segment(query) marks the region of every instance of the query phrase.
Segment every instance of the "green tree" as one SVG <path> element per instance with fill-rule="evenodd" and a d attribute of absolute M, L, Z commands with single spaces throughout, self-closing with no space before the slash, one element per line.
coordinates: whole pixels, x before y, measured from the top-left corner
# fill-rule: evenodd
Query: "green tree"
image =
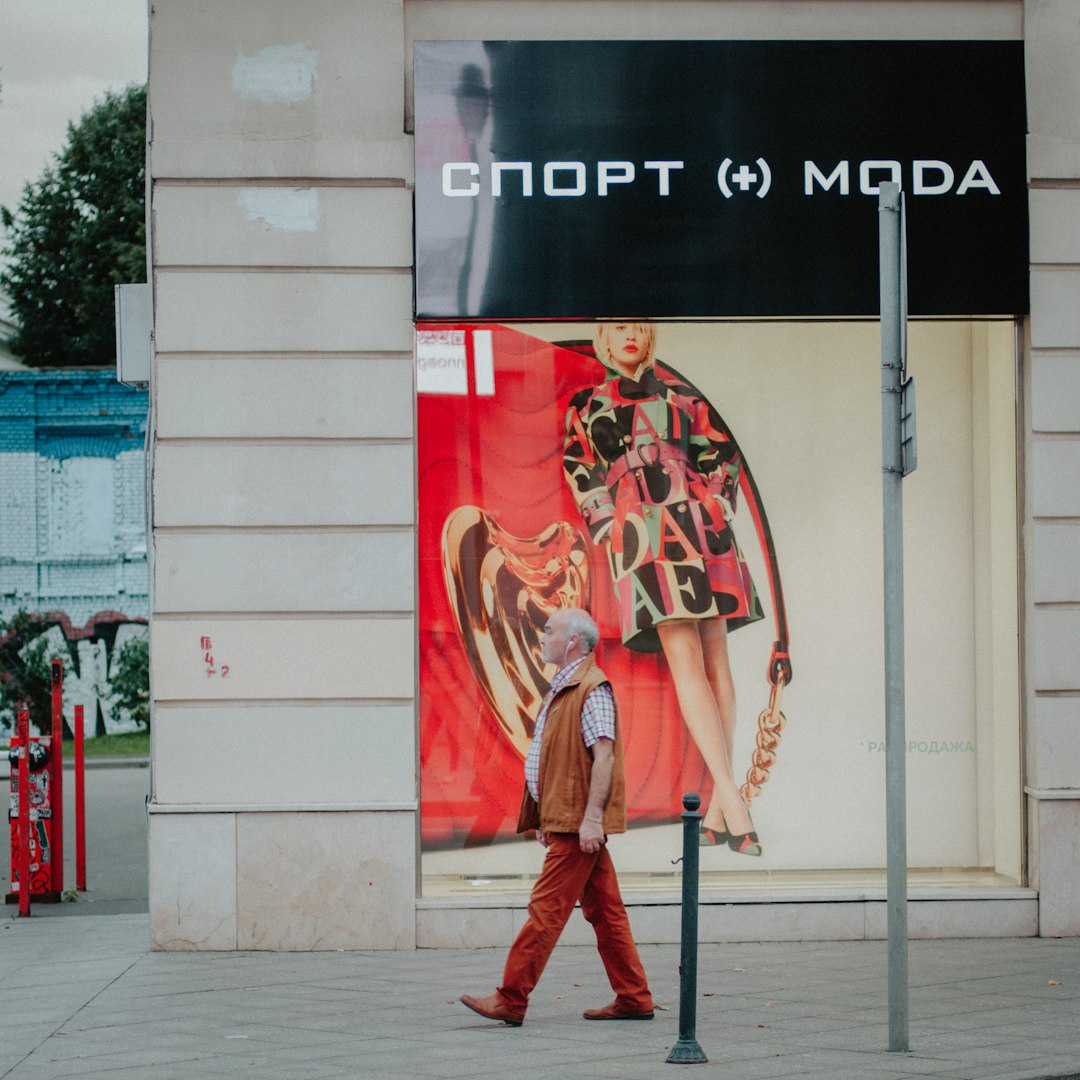
<path fill-rule="evenodd" d="M 121 648 L 115 659 L 110 684 L 116 705 L 127 711 L 132 720 L 149 731 L 150 723 L 149 667 L 149 642 L 145 636 L 131 637 Z"/>
<path fill-rule="evenodd" d="M 18 210 L 0 209 L 7 242 L 3 250 L 9 264 L 0 273 L 0 286 L 8 293 L 19 328 L 8 346 L 30 366 L 106 366 L 115 360 L 113 285 L 145 281 L 145 160 L 146 86 L 132 86 L 123 91 L 109 93 L 75 124 L 69 124 L 67 144 L 38 180 L 25 185 Z"/>

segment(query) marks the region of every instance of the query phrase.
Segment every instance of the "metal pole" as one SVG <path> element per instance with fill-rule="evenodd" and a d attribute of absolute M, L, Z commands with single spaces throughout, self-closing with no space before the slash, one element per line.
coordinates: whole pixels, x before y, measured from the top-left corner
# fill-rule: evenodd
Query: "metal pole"
<path fill-rule="evenodd" d="M 59 900 L 63 891 L 64 869 L 63 818 L 63 720 L 62 705 L 63 661 L 54 658 L 51 662 L 51 736 L 49 776 L 51 791 L 51 853 L 50 874 L 51 890 Z"/>
<path fill-rule="evenodd" d="M 30 841 L 31 837 L 30 820 L 30 742 L 29 713 L 20 709 L 17 713 L 17 733 L 20 749 L 18 764 L 17 790 L 18 804 L 17 829 L 19 851 L 18 864 L 18 904 L 20 917 L 30 917 L 31 880 Z"/>
<path fill-rule="evenodd" d="M 682 820 L 683 826 L 682 923 L 681 929 L 679 1038 L 667 1057 L 666 1062 L 684 1064 L 707 1063 L 708 1059 L 696 1039 L 697 958 L 698 932 L 699 852 L 699 837 L 702 814 L 697 811 L 702 801 L 697 793 L 684 794 Z"/>
<path fill-rule="evenodd" d="M 76 859 L 76 886 L 79 891 L 86 891 L 86 841 L 85 796 L 84 727 L 84 706 L 76 705 L 74 709 L 75 829 Z"/>
<path fill-rule="evenodd" d="M 904 681 L 902 443 L 901 421 L 904 318 L 901 305 L 902 197 L 898 183 L 881 183 L 879 197 L 882 435 L 885 677 L 888 975 L 889 1051 L 906 1052 L 909 1048 L 906 817 L 906 746 Z"/>

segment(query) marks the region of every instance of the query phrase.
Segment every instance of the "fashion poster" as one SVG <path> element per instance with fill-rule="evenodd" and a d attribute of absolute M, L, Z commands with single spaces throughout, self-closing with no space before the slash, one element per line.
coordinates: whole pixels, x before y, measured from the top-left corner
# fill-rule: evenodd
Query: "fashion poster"
<path fill-rule="evenodd" d="M 884 767 L 878 341 L 874 323 L 610 323 L 419 323 L 416 335 L 419 510 L 421 817 L 425 874 L 476 877 L 535 872 L 534 850 L 514 837 L 525 751 L 553 670 L 540 660 L 539 633 L 548 615 L 561 607 L 584 606 L 599 624 L 598 662 L 614 684 L 625 751 L 629 833 L 616 839 L 627 871 L 667 875 L 679 853 L 681 796 L 697 790 L 708 819 L 741 834 L 751 818 L 761 851 L 742 855 L 724 842 L 723 827 L 703 838 L 702 867 L 707 873 L 872 868 L 884 865 Z M 907 481 L 909 669 L 908 706 L 909 850 L 913 866 L 979 866 L 988 840 L 980 831 L 979 755 L 994 738 L 994 710 L 980 711 L 975 671 L 989 672 L 1009 635 L 990 619 L 983 600 L 1006 586 L 1010 562 L 989 556 L 990 539 L 977 532 L 972 508 L 994 487 L 989 461 L 972 447 L 999 439 L 1001 390 L 1011 379 L 1011 336 L 1006 323 L 914 324 L 910 347 L 936 359 L 920 376 L 924 414 L 919 471 Z M 673 625 L 698 633 L 714 699 L 728 704 L 717 734 L 697 718 Z M 716 686 L 717 634 L 730 684 Z M 616 363 L 624 345 L 635 363 Z"/>

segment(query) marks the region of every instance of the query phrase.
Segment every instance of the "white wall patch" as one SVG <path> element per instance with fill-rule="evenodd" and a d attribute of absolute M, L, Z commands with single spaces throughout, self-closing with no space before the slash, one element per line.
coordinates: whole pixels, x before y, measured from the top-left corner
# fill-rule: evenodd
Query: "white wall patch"
<path fill-rule="evenodd" d="M 318 53 L 304 44 L 269 46 L 251 57 L 239 52 L 232 74 L 233 86 L 242 97 L 268 104 L 293 104 L 311 96 L 314 85 Z"/>
<path fill-rule="evenodd" d="M 320 213 L 318 190 L 311 188 L 246 188 L 241 190 L 237 197 L 238 204 L 248 221 L 264 222 L 269 228 L 295 232 L 313 232 L 317 229 Z"/>

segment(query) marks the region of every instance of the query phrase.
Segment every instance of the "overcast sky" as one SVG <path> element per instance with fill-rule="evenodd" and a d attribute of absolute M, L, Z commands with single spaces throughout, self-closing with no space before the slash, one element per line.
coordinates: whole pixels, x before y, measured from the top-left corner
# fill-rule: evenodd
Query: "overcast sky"
<path fill-rule="evenodd" d="M 38 178 L 51 157 L 65 146 L 67 123 L 78 119 L 109 89 L 120 89 L 132 83 L 147 81 L 147 0 L 0 0 L 0 204 L 14 210 L 21 198 L 23 184 Z"/>

